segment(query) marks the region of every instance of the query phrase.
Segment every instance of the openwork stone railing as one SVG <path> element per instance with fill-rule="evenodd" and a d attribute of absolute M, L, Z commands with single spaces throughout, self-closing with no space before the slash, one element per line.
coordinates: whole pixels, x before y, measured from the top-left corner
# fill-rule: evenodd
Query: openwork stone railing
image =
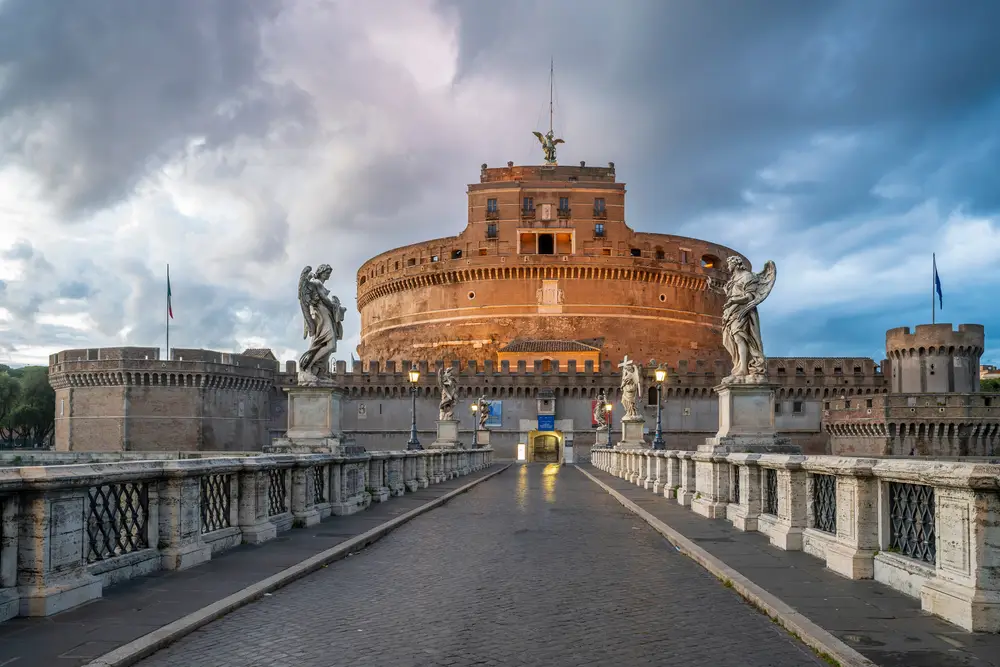
<path fill-rule="evenodd" d="M 0 621 L 17 616 L 48 616 L 100 597 L 105 586 L 163 569 L 182 569 L 195 566 L 240 543 L 261 543 L 294 526 L 309 526 L 330 515 L 346 515 L 363 510 L 373 503 L 488 467 L 494 462 L 492 449 L 371 452 L 353 457 L 328 454 L 280 455 L 0 468 Z"/>
<path fill-rule="evenodd" d="M 773 545 L 786 550 L 802 550 L 824 560 L 828 568 L 848 578 L 875 580 L 920 600 L 922 609 L 970 631 L 1000 632 L 1000 465 L 985 462 L 763 454 L 717 454 L 683 451 L 620 451 L 592 449 L 592 465 L 689 507 L 703 516 L 728 520 L 738 529 L 765 533 Z"/>

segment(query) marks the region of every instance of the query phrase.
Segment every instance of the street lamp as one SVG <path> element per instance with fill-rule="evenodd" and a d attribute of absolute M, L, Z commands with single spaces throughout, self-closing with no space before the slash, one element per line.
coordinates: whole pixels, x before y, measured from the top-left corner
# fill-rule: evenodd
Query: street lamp
<path fill-rule="evenodd" d="M 606 413 L 606 417 L 608 429 L 608 433 L 607 444 L 608 448 L 612 448 L 612 418 L 613 404 L 609 402 L 604 405 Z"/>
<path fill-rule="evenodd" d="M 665 450 L 665 444 L 662 435 L 662 384 L 666 378 L 666 370 L 660 367 L 655 370 L 655 377 L 657 384 L 657 410 L 656 433 L 653 443 L 653 450 Z"/>
<path fill-rule="evenodd" d="M 411 396 L 411 423 L 410 438 L 407 444 L 407 450 L 421 450 L 423 449 L 419 442 L 417 435 L 416 418 L 416 402 L 417 386 L 420 376 L 420 371 L 415 368 L 411 368 L 408 372 L 408 377 L 411 384 L 410 390 Z"/>
<path fill-rule="evenodd" d="M 470 408 L 473 416 L 473 434 L 472 447 L 473 449 L 477 448 L 478 444 L 478 422 L 477 420 L 479 407 L 478 402 L 471 404 Z"/>

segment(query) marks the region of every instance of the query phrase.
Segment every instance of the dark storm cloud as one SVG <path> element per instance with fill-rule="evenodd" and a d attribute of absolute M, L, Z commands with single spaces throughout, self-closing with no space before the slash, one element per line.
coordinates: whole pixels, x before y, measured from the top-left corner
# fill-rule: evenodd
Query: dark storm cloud
<path fill-rule="evenodd" d="M 961 12 L 946 3 L 925 0 L 872 3 L 865 0 L 836 3 L 683 0 L 615 5 L 602 2 L 480 3 L 470 0 L 451 2 L 462 13 L 461 72 L 496 70 L 520 77 L 544 70 L 543 56 L 554 54 L 565 106 L 597 100 L 623 120 L 631 116 L 644 118 L 646 130 L 639 147 L 616 160 L 637 190 L 656 190 L 656 202 L 634 198 L 633 212 L 680 220 L 714 209 L 742 206 L 741 191 L 759 185 L 756 172 L 777 158 L 784 149 L 798 148 L 814 133 L 870 130 L 868 145 L 837 176 L 845 187 L 827 188 L 820 201 L 800 192 L 805 224 L 838 217 L 875 204 L 868 192 L 888 169 L 904 165 L 923 149 L 963 150 L 945 136 L 997 98 L 1000 79 L 1000 44 L 994 29 L 1000 22 L 1000 4 L 986 0 L 962 3 Z M 961 199 L 996 201 L 997 189 L 985 183 L 973 193 L 965 186 L 950 193 Z M 996 138 L 996 122 L 982 117 L 979 132 Z"/>
<path fill-rule="evenodd" d="M 68 217 L 96 211 L 125 197 L 143 176 L 183 149 L 190 138 L 203 137 L 206 148 L 225 144 L 241 135 L 262 135 L 276 118 L 288 120 L 300 111 L 302 100 L 294 91 L 273 87 L 261 79 L 260 27 L 280 9 L 279 0 L 173 0 L 169 2 L 135 2 L 131 0 L 5 0 L 0 5 L 0 116 L 19 120 L 0 141 L 8 160 L 24 164 L 41 177 L 51 196 Z"/>

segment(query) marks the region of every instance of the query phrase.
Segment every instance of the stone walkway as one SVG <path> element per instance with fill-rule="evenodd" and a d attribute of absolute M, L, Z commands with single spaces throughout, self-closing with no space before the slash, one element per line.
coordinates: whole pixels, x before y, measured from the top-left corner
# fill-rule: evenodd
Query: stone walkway
<path fill-rule="evenodd" d="M 141 667 L 281 667 L 483 665 L 651 665 L 733 667 L 826 665 L 813 653 L 672 546 L 572 466 L 516 465 L 445 506 L 411 521 L 366 550 L 292 584 L 209 625 L 140 663 Z"/>
<path fill-rule="evenodd" d="M 308 529 L 296 529 L 280 534 L 277 539 L 259 546 L 245 545 L 224 553 L 205 564 L 180 572 L 162 571 L 106 589 L 103 599 L 48 618 L 18 618 L 0 623 L 0 667 L 76 667 L 279 572 L 323 551 L 364 533 L 392 519 L 495 471 L 506 464 L 496 464 L 491 468 L 437 484 L 373 506 L 365 511 L 346 517 L 332 517 Z M 460 496 L 450 502 L 463 503 Z"/>
<path fill-rule="evenodd" d="M 1000 635 L 968 632 L 921 611 L 919 601 L 872 581 L 852 581 L 827 570 L 823 562 L 802 552 L 784 551 L 770 545 L 766 537 L 758 533 L 743 533 L 725 521 L 704 519 L 687 508 L 591 466 L 585 466 L 588 472 L 723 562 L 786 603 L 881 667 L 1000 667 Z"/>

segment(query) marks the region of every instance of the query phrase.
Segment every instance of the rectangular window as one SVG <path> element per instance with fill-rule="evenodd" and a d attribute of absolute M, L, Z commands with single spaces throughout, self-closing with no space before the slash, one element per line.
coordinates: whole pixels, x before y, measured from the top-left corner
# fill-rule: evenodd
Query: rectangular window
<path fill-rule="evenodd" d="M 803 411 L 803 401 L 793 401 L 793 414 L 801 414 Z"/>
<path fill-rule="evenodd" d="M 534 210 L 533 199 L 532 197 L 525 197 L 523 200 L 523 210 L 528 211 Z"/>
<path fill-rule="evenodd" d="M 866 407 L 868 408 L 872 408 L 873 406 L 873 400 L 871 399 L 866 399 Z"/>
<path fill-rule="evenodd" d="M 687 264 L 688 262 L 688 250 L 683 250 L 683 248 L 680 252 L 680 263 L 683 264 Z"/>
<path fill-rule="evenodd" d="M 559 210 L 564 211 L 569 210 L 569 197 L 560 197 L 559 202 Z"/>
<path fill-rule="evenodd" d="M 497 201 L 495 198 L 487 199 L 487 212 L 497 212 L 498 210 L 497 205 Z"/>
<path fill-rule="evenodd" d="M 605 227 L 604 223 L 595 223 L 594 232 L 596 237 L 605 237 Z"/>
<path fill-rule="evenodd" d="M 851 407 L 851 400 L 845 400 L 845 409 L 850 409 Z"/>
<path fill-rule="evenodd" d="M 775 402 L 774 407 L 774 411 L 775 415 L 780 415 L 782 411 L 782 404 L 779 402 Z"/>
<path fill-rule="evenodd" d="M 498 228 L 496 223 L 489 223 L 487 226 L 487 238 L 497 238 L 498 232 Z"/>
<path fill-rule="evenodd" d="M 595 213 L 601 213 L 605 212 L 606 208 L 605 199 L 603 198 L 595 198 L 594 203 L 594 209 Z"/>

